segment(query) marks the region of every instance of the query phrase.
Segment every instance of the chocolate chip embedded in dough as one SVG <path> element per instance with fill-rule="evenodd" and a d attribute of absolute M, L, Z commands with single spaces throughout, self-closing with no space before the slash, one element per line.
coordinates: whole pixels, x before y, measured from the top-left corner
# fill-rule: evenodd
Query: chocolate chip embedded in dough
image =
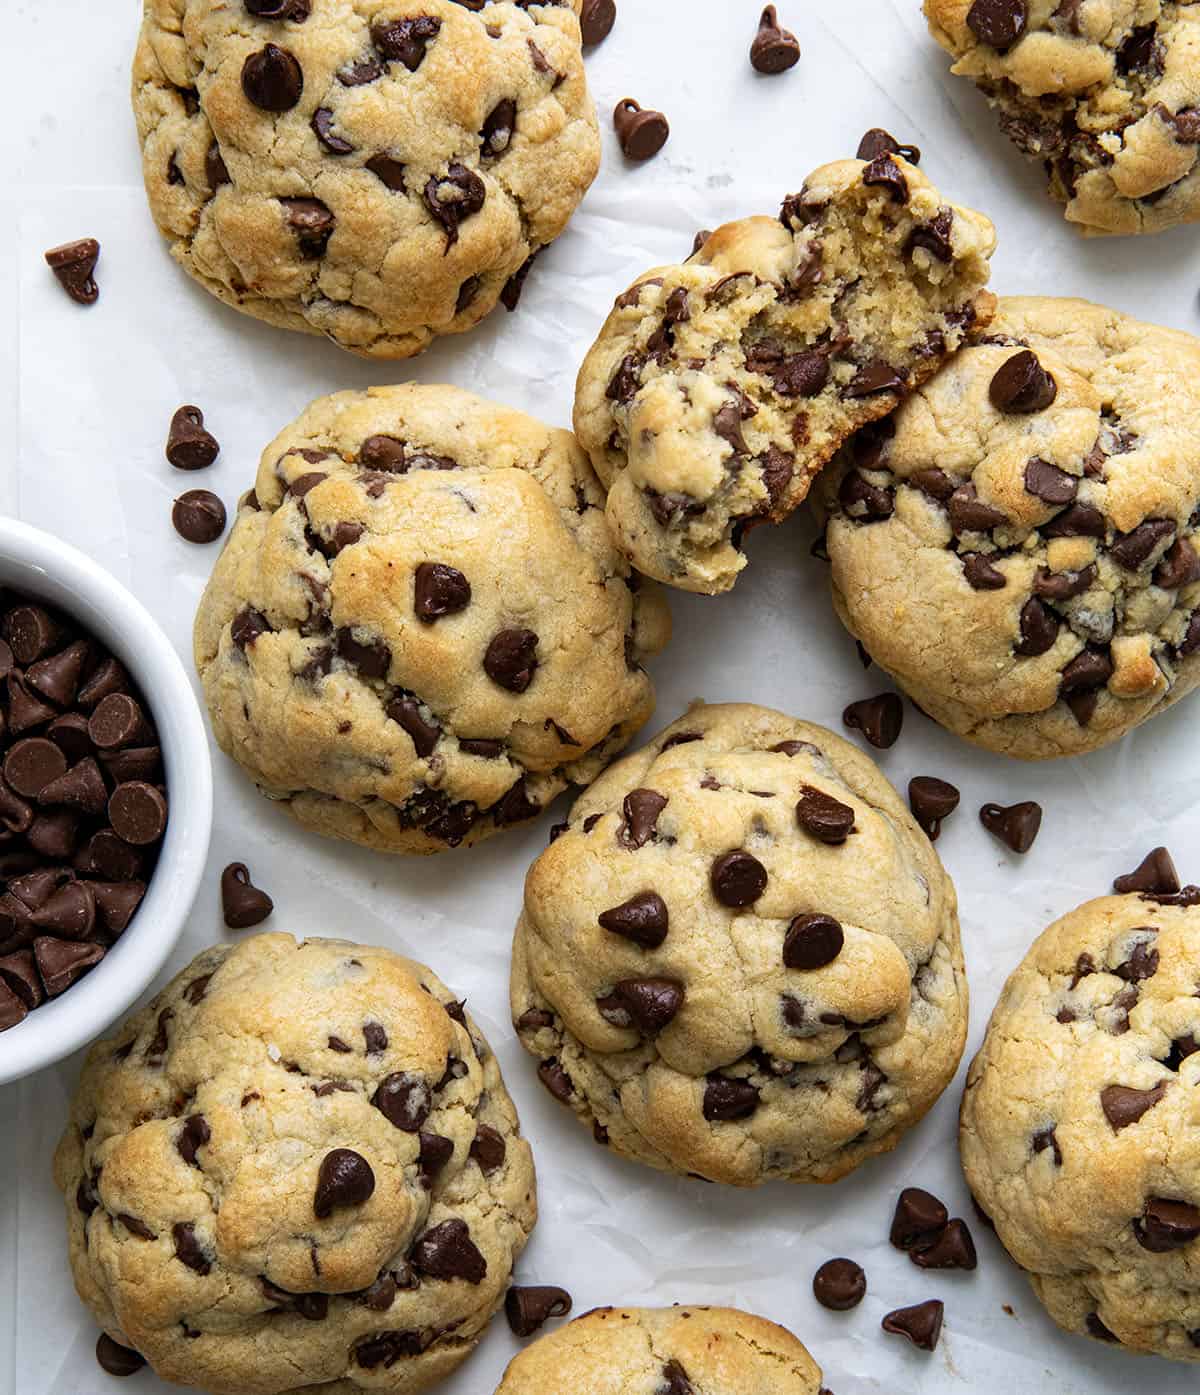
<path fill-rule="evenodd" d="M 1062 505 L 1072 502 L 1078 491 L 1079 482 L 1076 477 L 1037 456 L 1028 461 L 1024 473 L 1024 484 L 1027 491 L 1047 504 Z"/>
<path fill-rule="evenodd" d="M 758 900 L 767 886 L 768 874 L 760 861 L 744 849 L 735 849 L 721 855 L 714 861 L 710 870 L 710 883 L 714 896 L 722 904 L 732 908 L 743 908 Z"/>
<path fill-rule="evenodd" d="M 749 1081 L 713 1074 L 706 1079 L 702 1108 L 704 1118 L 710 1122 L 732 1122 L 747 1118 L 756 1111 L 760 1102 L 760 1091 Z"/>
<path fill-rule="evenodd" d="M 413 1247 L 409 1259 L 415 1269 L 424 1276 L 438 1280 L 462 1279 L 474 1285 L 481 1284 L 487 1273 L 487 1262 L 471 1238 L 467 1224 L 458 1218 L 443 1222 L 424 1232 Z"/>
<path fill-rule="evenodd" d="M 328 1219 L 335 1209 L 361 1206 L 373 1195 L 376 1185 L 374 1172 L 367 1160 L 355 1150 L 339 1147 L 326 1154 L 320 1165 L 313 1205 L 314 1214 L 319 1219 Z"/>
<path fill-rule="evenodd" d="M 294 108 L 300 100 L 304 85 L 304 77 L 300 63 L 292 53 L 273 43 L 268 43 L 263 49 L 248 56 L 243 66 L 241 78 L 242 90 L 249 101 L 261 110 L 273 113 L 280 113 Z"/>
<path fill-rule="evenodd" d="M 1164 1081 L 1149 1089 L 1143 1090 L 1117 1084 L 1106 1087 L 1100 1092 L 1101 1107 L 1115 1133 L 1136 1123 L 1163 1098 L 1168 1085 Z"/>
<path fill-rule="evenodd" d="M 600 913 L 598 920 L 601 927 L 648 949 L 658 948 L 665 940 L 669 926 L 668 908 L 660 895 L 652 891 L 644 891 L 633 896 L 619 905 Z"/>
<path fill-rule="evenodd" d="M 1005 360 L 993 376 L 989 386 L 989 397 L 993 406 L 1000 412 L 1008 414 L 1031 414 L 1047 409 L 1057 397 L 1057 384 L 1053 377 L 1042 365 L 1036 354 L 1027 349 L 1022 349 Z"/>
<path fill-rule="evenodd" d="M 821 842 L 834 846 L 842 844 L 855 829 L 855 816 L 853 808 L 813 786 L 803 785 L 796 808 L 797 821 L 802 829 Z"/>
<path fill-rule="evenodd" d="M 966 14 L 967 25 L 981 42 L 1003 52 L 1012 46 L 1024 33 L 1028 18 L 1026 0 L 975 0 Z"/>

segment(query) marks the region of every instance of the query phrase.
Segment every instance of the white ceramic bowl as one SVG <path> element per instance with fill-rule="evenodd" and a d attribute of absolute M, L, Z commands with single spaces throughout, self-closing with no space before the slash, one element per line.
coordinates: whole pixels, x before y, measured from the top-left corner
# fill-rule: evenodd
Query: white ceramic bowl
<path fill-rule="evenodd" d="M 212 775 L 205 728 L 186 673 L 171 644 L 143 606 L 96 562 L 48 534 L 11 519 L 0 518 L 0 584 L 62 609 L 119 658 L 139 686 L 155 720 L 164 759 L 169 802 L 168 827 L 146 895 L 126 931 L 100 963 L 61 996 L 30 1012 L 22 1023 L 0 1034 L 0 1085 L 46 1067 L 93 1040 L 126 1011 L 154 979 L 176 945 L 198 889 L 206 861 L 212 822 Z"/>

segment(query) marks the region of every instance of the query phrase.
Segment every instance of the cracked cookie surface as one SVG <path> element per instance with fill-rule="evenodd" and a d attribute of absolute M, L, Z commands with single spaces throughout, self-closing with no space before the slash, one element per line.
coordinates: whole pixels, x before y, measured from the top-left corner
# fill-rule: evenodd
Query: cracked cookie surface
<path fill-rule="evenodd" d="M 1099 749 L 1190 692 L 1200 679 L 1200 562 L 1195 535 L 1200 518 L 1200 341 L 1081 300 L 1003 297 L 990 328 L 952 360 L 887 422 L 860 435 L 821 481 L 815 497 L 826 517 L 834 603 L 848 629 L 929 715 L 953 731 L 987 748 L 1031 760 Z"/>
<path fill-rule="evenodd" d="M 1065 206 L 1065 217 L 1090 235 L 1153 233 L 1200 217 L 1200 6 L 1191 0 L 948 0 L 925 0 L 925 12 L 933 37 L 956 60 L 951 71 L 974 81 L 997 111 L 1001 128 L 1023 153 L 1044 164 L 1050 195 Z"/>
<path fill-rule="evenodd" d="M 539 813 L 569 783 L 587 784 L 653 711 L 653 688 L 639 661 L 664 647 L 671 623 L 661 591 L 631 574 L 608 535 L 599 483 L 572 436 L 453 388 L 408 385 L 341 393 L 317 401 L 268 447 L 196 615 L 195 652 L 216 739 L 268 795 L 308 827 L 385 851 L 426 854 L 477 840 Z"/>
<path fill-rule="evenodd" d="M 1084 904 L 1047 928 L 1009 979 L 968 1076 L 961 1117 L 960 1145 L 967 1182 L 1009 1253 L 1029 1274 L 1033 1288 L 1056 1322 L 1067 1330 L 1180 1360 L 1200 1360 L 1200 1301 L 1195 1280 L 1200 1228 L 1200 1157 L 1195 1146 L 1194 1097 L 1200 1077 L 1200 892 L 1187 888 L 1174 896 L 1128 895 L 1101 898 Z"/>
<path fill-rule="evenodd" d="M 779 220 L 758 217 L 723 225 L 685 263 L 652 270 L 621 295 L 578 374 L 575 429 L 608 491 L 607 513 L 619 545 L 640 571 L 684 590 L 712 593 L 729 590 L 746 562 L 740 546 L 746 528 L 786 518 L 804 499 L 814 476 L 851 431 L 885 414 L 962 342 L 966 326 L 988 320 L 992 298 L 983 289 L 995 238 L 991 223 L 979 213 L 945 203 L 928 179 L 899 155 L 884 152 L 870 162 L 842 161 L 817 169 L 784 204 Z"/>
<path fill-rule="evenodd" d="M 163 1378 L 224 1395 L 354 1395 L 363 1390 L 416 1393 L 448 1374 L 471 1352 L 503 1296 L 536 1217 L 534 1168 L 494 1056 L 455 996 L 430 971 L 385 949 L 272 933 L 204 951 L 153 1000 L 89 1053 L 55 1160 L 55 1180 L 65 1196 L 72 1270 L 80 1296 L 112 1339 L 141 1351 Z"/>
<path fill-rule="evenodd" d="M 512 309 L 534 256 L 560 234 L 599 169 L 599 135 L 583 69 L 577 0 L 147 0 L 133 71 L 133 99 L 151 211 L 176 260 L 211 293 L 240 310 L 281 327 L 321 334 L 360 354 L 393 359 L 420 353 L 436 335 L 470 329 L 501 301 Z"/>
<path fill-rule="evenodd" d="M 954 889 L 928 839 L 873 762 L 843 739 L 817 726 L 754 705 L 697 705 L 641 750 L 619 761 L 576 801 L 567 826 L 531 868 L 514 946 L 511 998 L 514 1023 L 547 1088 L 617 1153 L 657 1168 L 747 1187 L 770 1180 L 834 1181 L 874 1154 L 889 1150 L 932 1106 L 957 1069 L 965 1038 L 967 1002 Z"/>
<path fill-rule="evenodd" d="M 822 1373 L 803 1345 L 787 1330 L 763 1318 L 732 1309 L 683 1306 L 663 1309 L 599 1308 L 530 1345 L 512 1361 L 495 1395 L 559 1395 L 565 1389 L 585 1390 L 588 1395 L 800 1395 L 819 1395 Z"/>

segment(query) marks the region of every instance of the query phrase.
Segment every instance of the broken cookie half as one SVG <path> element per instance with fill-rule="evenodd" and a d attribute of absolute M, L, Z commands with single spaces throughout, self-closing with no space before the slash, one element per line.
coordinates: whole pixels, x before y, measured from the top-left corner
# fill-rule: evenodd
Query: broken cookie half
<path fill-rule="evenodd" d="M 889 413 L 992 315 L 994 299 L 984 288 L 996 234 L 984 215 L 948 203 L 887 137 L 862 150 L 873 158 L 839 161 L 819 168 L 784 202 L 779 218 L 755 217 L 727 224 L 710 234 L 685 263 L 651 270 L 621 294 L 580 372 L 575 405 L 575 429 L 607 489 L 607 518 L 621 550 L 640 571 L 681 589 L 714 594 L 731 589 L 746 561 L 740 545 L 748 528 L 785 519 L 804 499 L 816 474 L 854 430 Z"/>

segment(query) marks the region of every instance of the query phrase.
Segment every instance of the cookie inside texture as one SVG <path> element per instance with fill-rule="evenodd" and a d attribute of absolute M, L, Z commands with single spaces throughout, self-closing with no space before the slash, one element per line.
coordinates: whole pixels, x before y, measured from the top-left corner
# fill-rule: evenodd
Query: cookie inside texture
<path fill-rule="evenodd" d="M 1079 300 L 1003 298 L 993 322 L 890 419 L 859 434 L 820 483 L 817 511 L 824 516 L 835 607 L 852 633 L 929 715 L 971 741 L 1008 754 L 1034 760 L 1098 749 L 1189 693 L 1200 679 L 1200 551 L 1200 458 L 1195 443 L 1200 421 L 1200 341 Z"/>
<path fill-rule="evenodd" d="M 536 1217 L 533 1163 L 494 1056 L 463 1005 L 429 970 L 390 951 L 343 941 L 269 934 L 205 950 L 150 1003 L 90 1050 L 55 1159 L 55 1179 L 65 1199 L 71 1265 L 79 1294 L 109 1338 L 144 1355 L 162 1378 L 223 1395 L 274 1395 L 314 1389 L 420 1391 L 444 1378 L 471 1352 L 500 1303 Z"/>
<path fill-rule="evenodd" d="M 566 825 L 530 870 L 514 945 L 511 993 L 514 1024 L 546 1088 L 616 1153 L 652 1167 L 743 1187 L 774 1180 L 832 1182 L 897 1142 L 928 1111 L 955 1072 L 965 1040 L 967 1002 L 954 889 L 927 837 L 871 760 L 834 733 L 766 709 L 732 704 L 695 707 L 641 750 L 612 766 L 575 804 Z"/>
<path fill-rule="evenodd" d="M 1043 163 L 1051 196 L 1066 207 L 1066 218 L 1091 235 L 1153 232 L 1200 218 L 1200 6 L 1166 0 L 930 0 L 925 0 L 925 12 L 934 38 L 956 59 L 952 71 L 973 80 L 996 110 L 1003 131 L 1024 154 Z"/>
<path fill-rule="evenodd" d="M 731 1309 L 681 1305 L 658 1309 L 601 1307 L 532 1343 L 512 1360 L 495 1395 L 558 1395 L 573 1384 L 593 1395 L 638 1395 L 642 1392 L 681 1395 L 703 1390 L 704 1395 L 820 1395 L 822 1372 L 803 1345 L 786 1329 L 755 1315 Z"/>
<path fill-rule="evenodd" d="M 573 436 L 455 389 L 409 385 L 343 393 L 319 401 L 269 446 L 196 615 L 195 652 L 216 738 L 268 796 L 309 828 L 390 852 L 431 853 L 466 844 L 536 816 L 569 783 L 587 784 L 652 713 L 654 690 L 641 662 L 665 645 L 671 624 L 661 593 L 632 574 L 608 537 L 600 486 Z"/>
<path fill-rule="evenodd" d="M 1185 889 L 1107 897 L 1086 903 L 1046 929 L 1008 980 L 967 1080 L 961 1111 L 960 1146 L 965 1175 L 977 1203 L 1059 1327 L 1134 1351 L 1190 1362 L 1200 1361 L 1200 1309 L 1192 1276 L 1200 1230 L 1200 1182 L 1193 1152 L 1180 1143 L 1191 1135 L 1192 1100 L 1200 1075 L 1200 1002 L 1194 994 L 1200 966 L 1200 891 Z"/>
<path fill-rule="evenodd" d="M 984 289 L 995 231 L 981 214 L 947 204 L 924 176 L 900 155 L 885 152 L 870 161 L 844 161 L 817 169 L 784 204 L 778 220 L 759 217 L 725 225 L 712 233 L 685 264 L 653 270 L 622 294 L 580 372 L 575 409 L 576 430 L 609 492 L 606 512 L 620 547 L 640 571 L 681 589 L 710 593 L 729 590 L 746 561 L 740 546 L 748 528 L 787 517 L 805 497 L 813 478 L 852 431 L 886 414 L 961 344 L 968 330 L 989 320 L 991 298 Z"/>
<path fill-rule="evenodd" d="M 536 255 L 559 235 L 599 169 L 599 135 L 583 68 L 577 0 L 494 0 L 469 5 L 456 0 L 291 0 L 147 0 L 133 74 L 133 99 L 151 211 L 176 260 L 213 295 L 244 312 L 285 328 L 326 336 L 355 353 L 385 359 L 405 358 L 424 350 L 436 335 L 468 330 L 500 303 L 513 310 Z"/>

